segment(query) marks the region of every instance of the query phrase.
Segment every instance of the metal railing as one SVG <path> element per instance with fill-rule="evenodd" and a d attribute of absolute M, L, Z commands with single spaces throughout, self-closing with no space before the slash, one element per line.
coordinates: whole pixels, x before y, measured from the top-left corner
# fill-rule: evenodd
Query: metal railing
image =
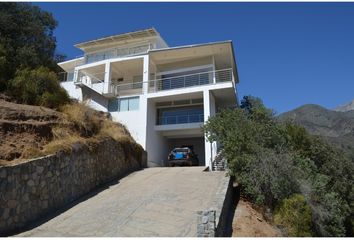
<path fill-rule="evenodd" d="M 189 123 L 195 123 L 204 122 L 204 114 L 192 114 L 188 115 L 179 115 L 173 116 L 159 117 L 158 120 L 157 124 L 160 125 L 178 124 Z"/>
<path fill-rule="evenodd" d="M 111 84 L 105 89 L 109 89 L 107 93 L 116 96 L 122 95 L 137 94 L 143 94 L 143 85 L 146 84 L 149 92 L 150 93 L 161 91 L 192 87 L 223 82 L 233 81 L 233 74 L 232 69 L 224 69 L 222 70 L 210 71 L 172 77 L 152 80 L 148 82 L 144 82 L 126 83 L 121 84 L 105 83 L 104 80 L 104 72 L 92 74 L 85 72 L 79 71 L 77 78 L 74 83 L 81 83 L 86 85 L 91 88 L 99 92 L 104 92 L 104 84 Z M 101 86 L 101 90 L 97 90 L 98 84 L 102 85 Z"/>
<path fill-rule="evenodd" d="M 210 71 L 193 74 L 183 75 L 167 78 L 156 79 L 154 80 L 150 80 L 149 85 L 149 92 L 155 92 L 159 91 L 175 89 L 184 88 L 203 85 L 212 84 L 222 82 L 233 81 L 233 74 L 232 69 L 224 69 L 222 70 Z"/>
<path fill-rule="evenodd" d="M 105 72 L 90 73 L 86 72 L 78 71 L 78 75 L 75 81 L 76 84 L 83 84 L 96 91 L 100 93 L 104 93 L 104 87 L 106 83 L 104 81 Z"/>
<path fill-rule="evenodd" d="M 135 83 L 128 83 L 116 85 L 111 83 L 111 86 L 109 91 L 116 96 L 126 95 L 133 94 L 142 94 L 143 86 L 143 82 L 139 82 Z"/>

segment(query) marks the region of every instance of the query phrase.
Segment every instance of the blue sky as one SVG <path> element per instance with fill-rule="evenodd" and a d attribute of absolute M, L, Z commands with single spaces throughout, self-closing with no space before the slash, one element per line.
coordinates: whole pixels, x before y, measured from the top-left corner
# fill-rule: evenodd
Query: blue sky
<path fill-rule="evenodd" d="M 240 81 L 238 88 L 239 96 L 252 95 L 262 98 L 265 104 L 279 113 L 287 111 L 306 103 L 314 103 L 329 108 L 348 102 L 354 98 L 354 3 L 34 3 L 45 10 L 52 12 L 59 24 L 55 32 L 59 52 L 65 54 L 69 59 L 83 54 L 79 50 L 72 46 L 77 43 L 102 37 L 151 27 L 155 27 L 170 46 L 191 44 L 227 40 L 233 40 Z"/>

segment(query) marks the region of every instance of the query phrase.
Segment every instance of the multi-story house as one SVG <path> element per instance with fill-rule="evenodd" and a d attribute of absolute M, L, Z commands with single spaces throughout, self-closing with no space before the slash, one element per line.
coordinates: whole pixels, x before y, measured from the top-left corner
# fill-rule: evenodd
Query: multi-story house
<path fill-rule="evenodd" d="M 200 165 L 211 166 L 219 148 L 216 142 L 211 143 L 207 141 L 201 127 L 206 120 L 220 109 L 237 105 L 236 85 L 238 81 L 237 71 L 232 42 L 228 41 L 173 47 L 169 47 L 157 31 L 152 28 L 144 30 L 107 37 L 74 45 L 84 52 L 84 56 L 79 58 L 59 63 L 60 67 L 66 71 L 66 79 L 61 85 L 65 88 L 71 97 L 83 101 L 87 101 L 90 106 L 98 110 L 109 112 L 114 120 L 123 123 L 128 129 L 134 138 L 148 153 L 148 166 L 166 166 L 168 153 L 174 148 L 183 145 L 192 146 L 199 157 Z"/>

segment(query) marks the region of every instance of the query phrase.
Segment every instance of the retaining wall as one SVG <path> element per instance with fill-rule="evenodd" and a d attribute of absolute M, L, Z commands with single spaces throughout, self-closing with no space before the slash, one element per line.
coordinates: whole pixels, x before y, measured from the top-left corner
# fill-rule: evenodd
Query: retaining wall
<path fill-rule="evenodd" d="M 118 143 L 111 139 L 106 139 L 91 148 L 81 144 L 76 144 L 71 153 L 59 152 L 57 154 L 30 160 L 16 165 L 0 167 L 0 237 L 22 228 L 31 222 L 79 198 L 94 189 L 98 186 L 125 175 L 133 171 L 143 168 L 147 166 L 147 159 L 146 152 L 135 151 L 129 147 Z"/>

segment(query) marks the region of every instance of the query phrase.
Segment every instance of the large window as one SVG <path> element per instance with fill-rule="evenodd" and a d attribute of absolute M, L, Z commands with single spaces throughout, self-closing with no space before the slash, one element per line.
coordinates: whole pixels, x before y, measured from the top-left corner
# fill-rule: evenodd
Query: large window
<path fill-rule="evenodd" d="M 147 52 L 149 50 L 150 46 L 149 44 L 144 44 L 146 45 L 132 47 L 124 48 L 111 49 L 107 51 L 104 51 L 86 55 L 86 63 L 90 63 L 107 59 L 109 59 L 117 57 L 121 57 L 138 54 Z"/>
<path fill-rule="evenodd" d="M 160 125 L 176 124 L 191 123 L 203 122 L 204 120 L 204 115 L 203 106 L 201 105 L 199 106 L 182 107 L 170 108 L 164 108 L 158 109 L 158 119 L 157 124 Z"/>
<path fill-rule="evenodd" d="M 127 97 L 129 98 L 124 98 L 114 99 L 110 100 L 108 104 L 108 111 L 111 112 L 115 112 L 120 111 L 118 112 L 127 111 L 134 111 L 139 109 L 139 97 Z"/>

